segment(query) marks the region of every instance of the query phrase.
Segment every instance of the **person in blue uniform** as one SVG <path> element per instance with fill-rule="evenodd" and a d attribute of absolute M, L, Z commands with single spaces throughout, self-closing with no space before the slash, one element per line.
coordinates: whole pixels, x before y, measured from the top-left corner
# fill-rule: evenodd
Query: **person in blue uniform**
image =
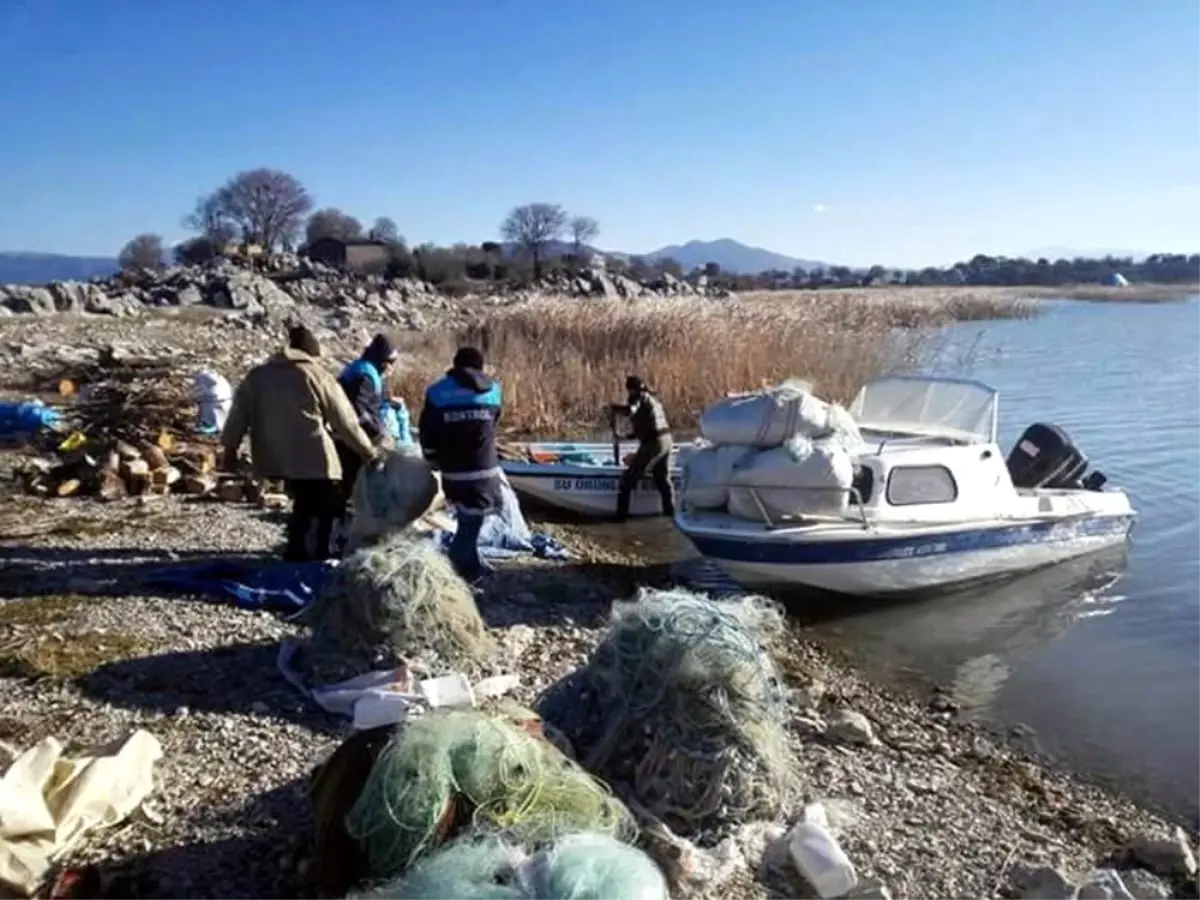
<path fill-rule="evenodd" d="M 448 554 L 457 571 L 470 582 L 491 571 L 478 554 L 478 538 L 486 515 L 500 509 L 502 477 L 496 445 L 496 430 L 502 407 L 501 384 L 484 372 L 485 362 L 483 353 L 475 347 L 461 347 L 456 353 L 451 367 L 442 378 L 427 388 L 418 422 L 419 438 L 425 459 L 440 470 L 443 494 L 456 513 L 456 530 Z"/>

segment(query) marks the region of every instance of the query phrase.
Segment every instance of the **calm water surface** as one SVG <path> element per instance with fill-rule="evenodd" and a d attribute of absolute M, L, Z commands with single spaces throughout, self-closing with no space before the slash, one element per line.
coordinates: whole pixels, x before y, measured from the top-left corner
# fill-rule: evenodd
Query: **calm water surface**
<path fill-rule="evenodd" d="M 816 634 L 842 647 L 882 677 L 934 682 L 954 689 L 965 710 L 1003 724 L 1028 726 L 1035 747 L 1186 818 L 1198 814 L 1200 790 L 1200 299 L 1166 304 L 1046 303 L 1046 313 L 1035 320 L 960 324 L 951 329 L 930 370 L 978 378 L 1000 389 L 1001 443 L 1006 453 L 1028 425 L 1042 420 L 1065 428 L 1096 467 L 1129 492 L 1140 517 L 1129 549 L 1081 560 L 985 590 L 920 602 L 848 604 L 814 613 Z M 642 522 L 614 540 L 640 543 L 657 555 L 687 546 L 658 522 Z"/>
<path fill-rule="evenodd" d="M 1038 320 L 956 325 L 938 368 L 960 375 L 964 357 L 972 361 L 968 373 L 1000 389 L 1001 444 L 1006 453 L 1027 425 L 1042 420 L 1063 426 L 1112 485 L 1126 488 L 1139 515 L 1130 550 L 1051 569 L 989 591 L 872 611 L 820 626 L 871 664 L 920 672 L 955 689 L 963 702 L 981 715 L 1032 727 L 1039 748 L 1191 818 L 1200 806 L 1200 301 L 1166 304 L 1051 303 Z"/>

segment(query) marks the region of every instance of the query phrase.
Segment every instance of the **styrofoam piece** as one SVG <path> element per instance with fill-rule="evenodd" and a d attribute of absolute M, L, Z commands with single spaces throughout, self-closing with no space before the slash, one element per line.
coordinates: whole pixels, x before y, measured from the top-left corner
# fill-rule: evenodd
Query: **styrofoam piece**
<path fill-rule="evenodd" d="M 390 691 L 371 691 L 361 696 L 355 703 L 353 709 L 353 726 L 355 730 L 363 730 L 388 725 L 397 724 L 407 718 L 414 696 Z"/>
<path fill-rule="evenodd" d="M 470 683 L 466 676 L 460 673 L 422 680 L 419 686 L 420 691 L 429 706 L 433 708 L 452 706 L 475 706 L 475 696 Z"/>
<path fill-rule="evenodd" d="M 521 682 L 516 674 L 506 674 L 485 678 L 473 686 L 474 695 L 477 700 L 498 697 L 508 693 L 517 688 Z"/>
<path fill-rule="evenodd" d="M 832 835 L 822 825 L 807 821 L 800 821 L 792 830 L 789 840 L 789 850 L 794 864 L 799 872 L 821 898 L 841 897 L 853 890 L 858 882 L 857 875 L 851 862 Z M 822 808 L 820 816 L 825 816 Z"/>

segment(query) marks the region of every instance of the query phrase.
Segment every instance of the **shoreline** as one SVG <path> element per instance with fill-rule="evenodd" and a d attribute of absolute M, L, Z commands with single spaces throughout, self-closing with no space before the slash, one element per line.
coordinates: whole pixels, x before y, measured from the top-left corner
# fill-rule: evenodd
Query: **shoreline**
<path fill-rule="evenodd" d="M 1134 283 L 1123 287 L 1098 285 L 1066 285 L 1054 287 L 1029 286 L 1017 289 L 1036 299 L 1063 299 L 1090 302 L 1147 303 L 1179 302 L 1200 294 L 1200 285 L 1154 284 L 1142 284 Z"/>
<path fill-rule="evenodd" d="M 50 733 L 70 743 L 105 742 L 129 727 L 144 726 L 164 742 L 159 788 L 149 799 L 162 824 L 142 818 L 88 841 L 67 862 L 111 860 L 128 896 L 313 896 L 314 861 L 305 781 L 308 771 L 346 735 L 349 725 L 321 712 L 279 677 L 274 666 L 278 643 L 300 631 L 272 615 L 199 600 L 130 595 L 127 578 L 170 559 L 205 553 L 270 552 L 279 541 L 279 527 L 269 514 L 247 505 L 184 503 L 164 497 L 147 505 L 63 500 L 36 504 L 51 533 L 1 543 L 23 597 L 44 595 L 27 607 L 9 591 L 0 603 L 3 685 L 8 697 L 0 737 L 25 748 Z M 864 882 L 883 884 L 892 896 L 995 896 L 1029 889 L 1017 883 L 1042 866 L 1077 881 L 1110 857 L 1148 833 L 1170 841 L 1172 824 L 1151 811 L 995 739 L 976 723 L 958 720 L 953 703 L 939 692 L 921 699 L 874 682 L 831 649 L 800 633 L 788 634 L 777 654 L 783 679 L 792 692 L 790 742 L 803 788 L 801 801 L 823 800 L 846 818 L 838 838 Z M 662 582 L 663 568 L 597 552 L 564 526 L 554 531 L 583 556 L 576 562 L 521 561 L 505 564 L 478 606 L 504 646 L 507 667 L 523 678 L 516 699 L 528 704 L 540 689 L 576 666 L 600 637 L 611 601 L 627 597 L 634 584 Z M 787 823 L 746 823 L 734 837 L 728 881 L 693 886 L 678 897 L 790 896 L 760 864 Z M 62 667 L 63 677 L 29 679 L 13 666 L 12 636 L 73 650 L 32 657 Z M 864 716 L 865 729 L 834 737 L 829 723 L 843 709 Z M 1186 879 L 1176 879 L 1171 893 L 1187 897 Z"/>

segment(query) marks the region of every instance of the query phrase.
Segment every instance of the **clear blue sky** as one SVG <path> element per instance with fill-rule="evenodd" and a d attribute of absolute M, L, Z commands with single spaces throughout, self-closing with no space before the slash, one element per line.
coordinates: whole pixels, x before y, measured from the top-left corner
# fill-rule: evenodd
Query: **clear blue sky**
<path fill-rule="evenodd" d="M 1200 4 L 1192 0 L 444 0 L 0 0 L 0 44 L 5 70 L 0 96 L 0 248 L 110 255 L 136 232 L 156 231 L 173 241 L 185 236 L 178 222 L 198 197 L 238 170 L 268 164 L 299 176 L 319 201 L 364 218 L 391 215 L 411 243 L 490 240 L 511 205 L 543 199 L 598 218 L 604 248 L 641 253 L 669 243 L 726 236 L 797 256 L 854 264 L 941 264 L 979 252 L 1012 254 L 1047 247 L 1185 251 L 1200 250 Z"/>

